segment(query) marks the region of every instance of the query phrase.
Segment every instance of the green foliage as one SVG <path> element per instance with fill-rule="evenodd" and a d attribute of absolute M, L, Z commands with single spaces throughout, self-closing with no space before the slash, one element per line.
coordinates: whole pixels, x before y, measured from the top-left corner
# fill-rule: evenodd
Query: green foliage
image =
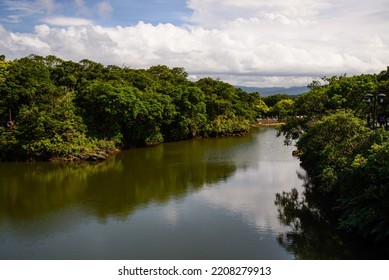
<path fill-rule="evenodd" d="M 73 102 L 73 97 L 70 92 L 54 100 L 51 106 L 39 107 L 34 105 L 30 106 L 23 106 L 19 113 L 17 130 L 22 148 L 28 158 L 48 159 L 52 157 L 61 156 L 66 156 L 80 152 L 79 148 L 87 146 L 88 142 L 84 134 L 85 128 L 80 117 L 77 117 L 74 113 L 75 110 Z"/>
<path fill-rule="evenodd" d="M 328 98 L 326 108 L 328 110 L 351 109 L 358 115 L 358 113 L 360 117 L 364 117 L 366 112 L 366 105 L 365 98 L 366 93 L 370 93 L 374 92 L 377 85 L 377 79 L 376 75 L 360 75 L 356 76 L 348 77 L 343 76 L 339 77 L 337 76 L 330 78 L 326 78 L 327 82 L 329 83 L 326 89 L 326 91 Z"/>
<path fill-rule="evenodd" d="M 295 103 L 295 107 L 296 115 L 300 116 L 304 116 L 308 118 L 314 118 L 317 116 L 322 116 L 326 114 L 327 109 L 326 105 L 328 101 L 328 95 L 326 91 L 326 87 L 324 86 L 322 87 L 315 87 L 307 93 L 302 94 L 296 98 Z"/>
<path fill-rule="evenodd" d="M 297 145 L 302 153 L 301 159 L 311 179 L 315 192 L 319 192 L 328 205 L 340 210 L 339 224 L 340 228 L 374 240 L 382 242 L 389 239 L 389 186 L 388 181 L 389 167 L 388 163 L 389 133 L 383 130 L 372 131 L 364 126 L 364 121 L 354 117 L 351 113 L 339 112 L 328 116 L 317 122 L 305 133 L 301 136 Z"/>
<path fill-rule="evenodd" d="M 257 117 L 261 117 L 269 113 L 270 109 L 266 103 L 261 99 L 260 99 L 256 96 L 254 96 L 252 103 L 251 103 L 253 107 L 254 112 L 256 112 L 255 116 Z"/>
<path fill-rule="evenodd" d="M 286 117 L 291 115 L 294 114 L 294 101 L 291 99 L 283 99 L 279 101 L 268 111 L 270 111 L 270 115 L 276 116 L 281 120 L 286 118 Z"/>
<path fill-rule="evenodd" d="M 143 105 L 139 99 L 137 89 L 116 83 L 109 83 L 99 80 L 95 80 L 82 87 L 82 91 L 80 90 L 77 97 L 76 102 L 85 122 L 88 127 L 91 136 L 103 139 L 112 139 L 119 140 L 123 134 L 125 125 L 143 111 L 145 110 Z"/>
<path fill-rule="evenodd" d="M 300 95 L 295 101 L 294 108 L 295 116 L 288 116 L 286 124 L 279 131 L 286 136 L 286 143 L 297 139 L 297 146 L 302 164 L 309 174 L 310 185 L 306 190 L 307 201 L 311 199 L 322 202 L 315 204 L 332 209 L 332 215 L 337 216 L 337 224 L 339 229 L 385 246 L 389 245 L 389 164 L 389 132 L 382 128 L 372 130 L 366 127 L 366 118 L 374 108 L 367 105 L 365 101 L 366 93 L 378 94 L 384 92 L 389 88 L 387 71 L 383 71 L 378 75 L 362 75 L 350 77 L 342 76 L 323 79 L 327 82 L 323 85 L 317 82 L 312 84 L 310 92 Z M 376 107 L 377 111 L 388 114 L 388 106 Z"/>
<path fill-rule="evenodd" d="M 205 96 L 203 92 L 198 87 L 192 86 L 181 86 L 172 91 L 170 94 L 174 107 L 174 111 L 170 110 L 168 112 L 175 112 L 169 116 L 171 116 L 171 122 L 165 124 L 163 129 L 168 139 L 178 140 L 179 139 L 195 138 L 201 135 L 204 131 L 204 127 L 207 122 Z"/>
<path fill-rule="evenodd" d="M 286 94 L 277 94 L 269 96 L 263 98 L 264 103 L 269 107 L 273 107 L 276 103 L 282 100 L 290 100 L 292 99 L 290 95 Z"/>
<path fill-rule="evenodd" d="M 250 125 L 249 121 L 240 116 L 240 117 L 233 114 L 228 114 L 230 115 L 221 115 L 217 116 L 210 124 L 209 123 L 206 129 L 209 135 L 214 136 L 218 136 L 227 134 L 228 135 L 233 135 L 241 133 L 248 132 Z"/>
<path fill-rule="evenodd" d="M 236 88 L 229 84 L 209 78 L 204 78 L 195 83 L 203 91 L 205 95 L 206 111 L 208 122 L 206 130 L 209 135 L 219 135 L 224 133 L 233 134 L 240 132 L 244 132 L 248 131 L 250 123 L 254 122 L 256 118 L 260 116 L 262 112 L 267 110 L 266 106 L 264 106 L 260 99 L 260 96 L 256 94 L 248 94 L 239 89 Z"/>
<path fill-rule="evenodd" d="M 301 159 L 305 168 L 309 171 L 312 179 L 325 193 L 331 192 L 338 182 L 339 173 L 351 164 L 353 158 L 366 144 L 369 131 L 364 125 L 363 121 L 355 117 L 349 112 L 341 111 L 325 117 L 311 126 L 308 131 L 301 136 L 297 144 L 297 146 L 301 153 Z"/>
<path fill-rule="evenodd" d="M 5 160 L 16 160 L 20 158 L 21 157 L 19 144 L 16 133 L 14 131 L 10 131 L 8 132 L 4 127 L 0 127 L 0 161 Z"/>
<path fill-rule="evenodd" d="M 347 171 L 347 179 L 342 187 L 342 195 L 340 198 L 341 207 L 345 210 L 340 220 L 340 227 L 349 231 L 359 232 L 366 237 L 373 238 L 375 241 L 388 240 L 389 236 L 389 160 L 388 162 L 389 154 L 389 133 L 386 133 L 386 140 L 380 144 L 374 144 L 367 151 L 363 151 L 364 155 L 358 154 L 354 159 L 351 166 Z"/>
<path fill-rule="evenodd" d="M 193 83 L 188 80 L 188 75 L 183 68 L 172 68 L 162 65 L 153 66 L 145 70 L 136 70 L 125 67 L 107 66 L 85 59 L 79 62 L 65 61 L 54 56 L 44 57 L 32 55 L 11 62 L 0 59 L 0 113 L 2 128 L 0 132 L 0 152 L 1 160 L 32 159 L 45 160 L 55 157 L 70 157 L 75 154 L 92 153 L 96 151 L 118 147 L 127 147 L 157 144 L 167 140 L 171 141 L 206 136 L 218 136 L 244 133 L 248 131 L 250 123 L 257 117 L 268 109 L 258 95 L 249 94 L 226 83 L 208 78 Z M 15 125 L 12 129 L 5 127 L 11 111 Z"/>

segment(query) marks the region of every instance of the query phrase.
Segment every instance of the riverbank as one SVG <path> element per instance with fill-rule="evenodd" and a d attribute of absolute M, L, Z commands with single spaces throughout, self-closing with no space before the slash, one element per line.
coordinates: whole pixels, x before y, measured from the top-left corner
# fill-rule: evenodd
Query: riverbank
<path fill-rule="evenodd" d="M 257 119 L 257 123 L 251 126 L 254 127 L 266 127 L 270 126 L 275 127 L 285 124 L 284 122 L 280 122 L 278 119 L 274 118 L 263 118 L 265 119 L 260 118 L 262 119 Z"/>
<path fill-rule="evenodd" d="M 102 161 L 106 160 L 112 155 L 120 151 L 121 150 L 116 148 L 114 149 L 102 151 L 98 151 L 87 153 L 83 153 L 72 155 L 71 155 L 64 157 L 54 157 L 49 159 L 48 161 L 51 162 L 78 162 L 87 161 L 91 162 L 96 161 Z"/>
<path fill-rule="evenodd" d="M 90 151 L 86 151 L 81 153 L 69 155 L 61 157 L 53 157 L 48 159 L 49 162 L 84 162 L 103 161 L 108 159 L 114 154 L 126 150 L 135 148 L 146 147 L 151 147 L 159 145 L 166 142 L 145 142 L 144 145 L 137 146 L 133 146 L 122 149 L 118 148 L 113 148 L 110 146 L 106 149 L 98 149 Z M 188 140 L 193 140 L 203 138 L 213 138 L 236 137 L 242 137 L 250 133 L 250 129 L 246 130 L 232 132 L 228 132 L 216 134 L 210 134 L 206 133 L 202 136 L 191 138 L 186 139 Z M 283 123 L 276 122 L 271 119 L 267 119 L 262 123 L 258 123 L 251 126 L 252 127 L 271 126 L 275 126 L 280 125 Z M 35 159 L 30 159 L 29 161 L 35 161 Z M 167 141 L 170 142 L 175 142 L 173 141 Z"/>

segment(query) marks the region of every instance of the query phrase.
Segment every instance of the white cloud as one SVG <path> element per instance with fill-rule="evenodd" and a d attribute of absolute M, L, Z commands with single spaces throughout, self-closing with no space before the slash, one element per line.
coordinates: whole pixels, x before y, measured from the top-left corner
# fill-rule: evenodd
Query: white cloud
<path fill-rule="evenodd" d="M 57 17 L 48 17 L 43 19 L 42 21 L 51 25 L 60 26 L 80 26 L 91 25 L 92 23 L 92 21 L 82 18 L 78 18 L 59 16 L 55 16 Z"/>
<path fill-rule="evenodd" d="M 296 19 L 304 17 L 311 17 L 328 8 L 329 4 L 324 0 L 318 0 L 314 1 L 310 0 L 274 0 L 270 1 L 266 0 L 243 0 L 239 1 L 231 0 L 188 0 L 188 7 L 194 10 L 192 17 L 188 21 L 210 27 L 219 26 L 227 22 L 232 21 L 238 18 L 259 18 L 273 15 L 287 21 L 293 21 Z"/>
<path fill-rule="evenodd" d="M 265 228 L 279 233 L 283 228 L 277 220 L 277 209 L 274 204 L 275 194 L 283 191 L 287 188 L 295 188 L 300 192 L 303 181 L 297 176 L 296 171 L 304 175 L 304 171 L 299 167 L 299 161 L 292 157 L 291 154 L 293 147 L 289 146 L 283 146 L 282 138 L 276 138 L 271 144 L 267 144 L 260 142 L 256 142 L 256 149 L 250 149 L 250 147 L 240 147 L 233 151 L 233 155 L 238 167 L 243 167 L 225 181 L 209 188 L 205 187 L 201 192 L 194 194 L 194 197 L 207 204 L 216 208 L 221 208 L 230 212 L 239 217 L 262 232 Z M 267 156 L 261 151 L 271 148 L 267 145 L 281 145 L 277 153 Z M 245 186 L 242 192 L 240 186 Z M 289 183 L 286 187 L 285 182 Z"/>
<path fill-rule="evenodd" d="M 9 32 L 3 29 L 1 36 L 0 51 L 10 58 L 36 53 L 43 55 L 53 54 L 66 59 L 79 60 L 86 58 L 107 64 L 126 65 L 139 68 L 144 68 L 157 64 L 165 64 L 169 66 L 182 66 L 194 77 L 214 76 L 235 84 L 268 86 L 305 85 L 320 77 L 343 74 L 374 73 L 384 70 L 389 63 L 389 34 L 386 29 L 389 24 L 389 11 L 384 4 L 385 0 L 377 0 L 362 3 L 346 0 L 342 2 L 331 0 L 289 0 L 266 1 L 248 0 L 235 1 L 229 0 L 189 0 L 188 4 L 194 11 L 187 24 L 182 26 L 167 24 L 152 25 L 141 22 L 133 26 L 109 28 L 100 26 L 82 17 L 63 17 L 53 16 L 44 18 L 45 25 L 36 26 L 34 33 L 25 34 Z M 108 16 L 112 8 L 106 0 L 91 8 L 86 7 L 85 2 L 81 0 L 74 1 L 85 13 L 93 8 L 99 10 L 100 16 Z"/>
<path fill-rule="evenodd" d="M 0 41 L 0 53 L 6 54 L 8 56 L 15 57 L 20 57 L 22 53 L 24 55 L 34 53 L 45 53 L 50 51 L 50 47 L 48 43 L 42 41 L 34 35 L 30 34 L 22 34 L 10 33 L 0 25 L 0 37 L 2 38 Z"/>

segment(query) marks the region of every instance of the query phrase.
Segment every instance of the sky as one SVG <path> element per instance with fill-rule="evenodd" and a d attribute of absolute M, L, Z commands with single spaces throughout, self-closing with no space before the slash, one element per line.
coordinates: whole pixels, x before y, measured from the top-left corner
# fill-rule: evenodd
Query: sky
<path fill-rule="evenodd" d="M 218 78 L 234 85 L 267 87 L 280 86 L 304 86 L 323 77 L 346 74 L 350 76 L 365 73 L 378 73 L 389 66 L 389 9 L 388 0 L 355 1 L 351 0 L 138 0 L 0 0 L 0 53 L 10 60 L 30 55 L 54 55 L 66 60 L 79 61 L 86 58 L 107 65 L 115 65 L 143 69 L 160 64 L 172 67 L 184 67 L 193 81 L 206 76 Z"/>

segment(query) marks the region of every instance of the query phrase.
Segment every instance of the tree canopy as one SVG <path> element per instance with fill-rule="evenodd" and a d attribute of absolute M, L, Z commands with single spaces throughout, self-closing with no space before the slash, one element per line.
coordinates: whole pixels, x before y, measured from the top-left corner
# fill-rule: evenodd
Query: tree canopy
<path fill-rule="evenodd" d="M 303 209 L 301 205 L 309 204 L 314 205 L 319 209 L 328 209 L 327 213 L 323 212 L 323 216 L 336 217 L 338 229 L 345 232 L 388 247 L 389 243 L 389 159 L 388 155 L 389 135 L 387 118 L 383 123 L 376 122 L 378 115 L 388 117 L 389 85 L 389 69 L 377 75 L 373 74 L 348 77 L 344 76 L 339 77 L 325 78 L 323 84 L 316 82 L 310 85 L 310 91 L 297 97 L 290 111 L 285 125 L 280 128 L 280 133 L 286 136 L 286 142 L 290 143 L 295 139 L 300 159 L 309 176 L 309 183 L 305 192 L 304 203 L 299 202 L 297 208 Z M 288 206 L 286 202 L 293 195 L 286 193 L 277 196 L 278 205 Z M 366 94 L 371 94 L 373 99 L 370 103 L 366 101 Z M 383 100 L 379 100 L 378 94 L 386 94 Z M 372 127 L 372 121 L 377 123 Z M 290 210 L 283 208 L 286 212 Z"/>
<path fill-rule="evenodd" d="M 128 67 L 106 66 L 83 58 L 80 62 L 66 61 L 51 55 L 46 57 L 32 55 L 7 62 L 4 56 L 0 61 L 0 160 L 24 160 L 32 159 L 45 160 L 58 157 L 71 157 L 75 155 L 97 153 L 108 149 L 147 145 L 170 141 L 201 137 L 241 134 L 248 131 L 251 123 L 268 109 L 258 94 L 249 94 L 226 83 L 210 78 L 205 78 L 195 82 L 190 81 L 184 69 L 178 67 L 172 68 L 162 65 L 153 66 L 148 69 L 133 69 Z M 6 124 L 12 121 L 12 126 Z"/>

